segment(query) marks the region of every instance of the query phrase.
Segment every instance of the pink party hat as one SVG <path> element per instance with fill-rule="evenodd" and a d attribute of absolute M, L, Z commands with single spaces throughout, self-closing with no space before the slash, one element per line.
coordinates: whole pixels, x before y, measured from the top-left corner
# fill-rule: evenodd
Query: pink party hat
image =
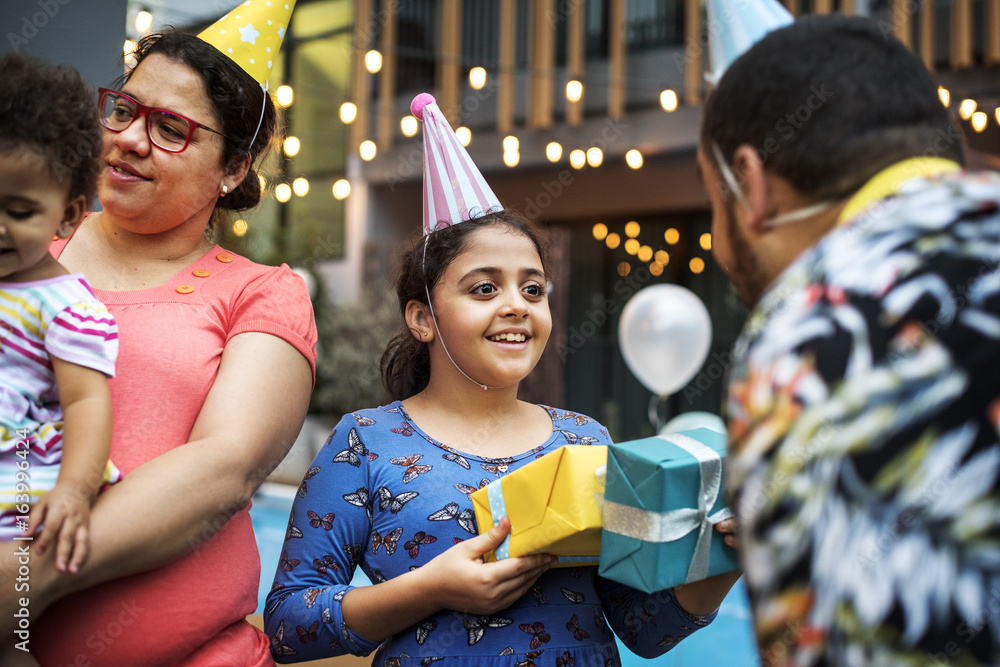
<path fill-rule="evenodd" d="M 422 93 L 414 97 L 410 107 L 412 115 L 423 121 L 424 208 L 423 217 L 423 227 L 425 235 L 437 230 L 489 213 L 504 209 L 476 166 L 430 94 Z"/>
<path fill-rule="evenodd" d="M 711 71 L 704 76 L 713 85 L 718 83 L 726 69 L 738 58 L 769 32 L 793 23 L 795 18 L 776 0 L 707 0 L 707 11 L 710 39 L 709 45 L 710 49 Z"/>

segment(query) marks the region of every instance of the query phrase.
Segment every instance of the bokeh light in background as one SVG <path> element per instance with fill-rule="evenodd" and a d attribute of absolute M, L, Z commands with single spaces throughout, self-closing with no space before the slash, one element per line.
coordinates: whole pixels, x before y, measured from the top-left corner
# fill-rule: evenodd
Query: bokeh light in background
<path fill-rule="evenodd" d="M 278 201 L 284 203 L 288 202 L 290 200 L 292 191 L 290 186 L 286 183 L 280 183 L 275 188 L 275 196 Z"/>
<path fill-rule="evenodd" d="M 455 131 L 457 137 L 462 145 L 466 147 L 471 143 L 472 137 L 471 131 L 468 127 L 460 126 Z"/>
<path fill-rule="evenodd" d="M 617 233 L 611 232 L 613 233 L 609 233 L 605 239 L 606 246 L 610 249 L 615 249 L 619 246 L 621 241 L 620 237 Z"/>
<path fill-rule="evenodd" d="M 363 160 L 368 161 L 372 160 L 377 155 L 377 146 L 372 140 L 365 140 L 360 144 L 359 151 L 360 156 Z"/>
<path fill-rule="evenodd" d="M 294 100 L 294 92 L 291 86 L 287 85 L 281 85 L 276 92 L 276 101 L 278 105 L 283 108 L 287 108 L 291 106 Z"/>
<path fill-rule="evenodd" d="M 597 147 L 592 147 L 586 152 L 587 163 L 592 167 L 599 167 L 603 161 L 603 151 Z"/>
<path fill-rule="evenodd" d="M 711 233 L 704 233 L 700 236 L 699 241 L 700 247 L 705 250 L 711 250 L 712 246 L 712 240 Z"/>
<path fill-rule="evenodd" d="M 357 118 L 357 106 L 351 102 L 345 102 L 340 106 L 339 114 L 341 121 L 346 124 L 352 123 Z"/>
<path fill-rule="evenodd" d="M 627 261 L 623 261 L 618 264 L 617 270 L 618 274 L 623 277 L 627 276 L 631 271 L 631 266 Z"/>
<path fill-rule="evenodd" d="M 351 187 L 350 182 L 346 179 L 339 179 L 332 185 L 332 193 L 334 197 L 339 200 L 347 199 L 351 192 Z"/>
<path fill-rule="evenodd" d="M 378 73 L 381 69 L 383 60 L 382 55 L 379 51 L 373 49 L 368 51 L 365 55 L 365 66 L 368 71 L 373 74 Z"/>
<path fill-rule="evenodd" d="M 628 166 L 633 169 L 640 169 L 643 165 L 643 157 L 640 151 L 636 149 L 631 149 L 625 154 L 625 159 Z"/>
<path fill-rule="evenodd" d="M 303 177 L 297 177 L 292 184 L 292 189 L 297 196 L 302 197 L 309 193 L 309 183 L 307 179 Z"/>
<path fill-rule="evenodd" d="M 285 137 L 283 144 L 283 149 L 285 154 L 290 157 L 296 156 L 299 152 L 301 147 L 300 140 L 294 136 Z"/>
<path fill-rule="evenodd" d="M 673 112 L 678 107 L 678 100 L 677 95 L 672 89 L 668 89 L 661 92 L 660 97 L 660 104 L 663 109 L 668 112 Z"/>
<path fill-rule="evenodd" d="M 583 90 L 583 84 L 577 80 L 569 80 L 566 85 L 566 97 L 569 102 L 577 102 L 582 98 Z"/>
<path fill-rule="evenodd" d="M 248 230 L 248 224 L 246 220 L 242 219 L 238 219 L 233 223 L 232 227 L 232 231 L 235 236 L 240 237 L 244 236 Z"/>
<path fill-rule="evenodd" d="M 418 120 L 413 115 L 407 115 L 402 118 L 400 122 L 401 130 L 404 135 L 408 137 L 414 136 L 418 130 Z"/>
<path fill-rule="evenodd" d="M 638 251 L 641 245 L 638 240 L 633 238 L 630 238 L 625 241 L 624 245 L 624 249 L 631 255 L 635 255 Z"/>
<path fill-rule="evenodd" d="M 578 170 L 583 168 L 586 163 L 586 155 L 584 151 L 580 149 L 574 149 L 569 156 L 570 163 L 573 168 Z"/>
<path fill-rule="evenodd" d="M 639 234 L 641 230 L 641 227 L 639 223 L 635 221 L 629 221 L 625 226 L 625 231 L 626 235 L 630 238 L 636 238 Z"/>
<path fill-rule="evenodd" d="M 592 233 L 595 239 L 599 241 L 603 241 L 607 237 L 608 233 L 608 227 L 603 223 L 596 223 L 592 229 Z"/>
<path fill-rule="evenodd" d="M 665 231 L 664 236 L 666 243 L 673 245 L 677 244 L 679 240 L 680 235 L 677 229 L 673 228 L 670 228 Z"/>
<path fill-rule="evenodd" d="M 561 158 L 563 150 L 561 144 L 553 141 L 547 144 L 546 149 L 546 157 L 551 162 L 557 162 Z"/>
<path fill-rule="evenodd" d="M 689 267 L 692 273 L 698 274 L 702 273 L 705 267 L 705 261 L 698 257 L 696 257 L 691 259 L 689 263 Z"/>
<path fill-rule="evenodd" d="M 478 90 L 482 89 L 485 85 L 487 81 L 487 73 L 485 69 L 477 66 L 471 69 L 469 73 L 469 79 L 470 85 L 473 89 Z"/>

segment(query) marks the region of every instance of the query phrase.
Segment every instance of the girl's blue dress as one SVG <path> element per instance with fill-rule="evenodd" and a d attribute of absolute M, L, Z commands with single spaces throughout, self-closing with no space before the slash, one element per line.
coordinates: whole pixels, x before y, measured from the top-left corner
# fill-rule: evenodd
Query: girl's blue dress
<path fill-rule="evenodd" d="M 422 565 L 455 544 L 478 534 L 469 494 L 491 481 L 564 445 L 611 445 L 606 429 L 587 416 L 545 407 L 553 422 L 552 436 L 541 446 L 514 457 L 493 460 L 462 453 L 424 434 L 397 401 L 390 405 L 349 414 L 341 420 L 307 472 L 294 503 L 274 583 L 265 607 L 265 624 L 277 662 L 296 662 L 343 654 L 366 655 L 378 647 L 374 667 L 426 667 L 441 660 L 443 667 L 602 667 L 620 664 L 611 627 L 628 648 L 645 658 L 660 655 L 715 618 L 689 615 L 679 606 L 671 589 L 651 595 L 597 577 L 597 567 L 554 568 L 542 575 L 531 590 L 511 607 L 487 617 L 444 610 L 378 644 L 352 632 L 343 621 L 341 602 L 358 564 L 372 582 L 385 581 Z"/>

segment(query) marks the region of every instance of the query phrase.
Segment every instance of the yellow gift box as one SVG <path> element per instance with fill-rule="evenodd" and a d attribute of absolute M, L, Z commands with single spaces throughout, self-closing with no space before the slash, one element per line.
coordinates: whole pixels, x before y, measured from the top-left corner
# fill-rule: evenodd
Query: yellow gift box
<path fill-rule="evenodd" d="M 543 553 L 559 556 L 559 566 L 595 565 L 599 562 L 601 535 L 601 507 L 604 492 L 603 471 L 607 461 L 607 446 L 563 446 L 471 494 L 480 534 L 491 529 L 503 516 L 507 516 L 511 525 L 510 534 L 498 548 L 485 556 L 485 561 Z"/>

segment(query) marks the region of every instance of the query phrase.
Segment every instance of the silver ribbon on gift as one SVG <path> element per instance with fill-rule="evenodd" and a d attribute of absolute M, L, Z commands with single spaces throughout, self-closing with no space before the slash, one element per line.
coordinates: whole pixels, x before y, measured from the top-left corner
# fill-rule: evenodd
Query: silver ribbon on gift
<path fill-rule="evenodd" d="M 700 472 L 700 487 L 697 508 L 685 508 L 664 512 L 649 511 L 605 500 L 603 518 L 603 529 L 616 534 L 652 543 L 665 543 L 675 541 L 697 530 L 698 536 L 695 550 L 687 574 L 686 583 L 707 578 L 710 557 L 711 533 L 714 525 L 732 516 L 727 507 L 711 515 L 707 513 L 716 503 L 721 488 L 722 476 L 722 462 L 720 454 L 711 448 L 688 436 L 680 434 L 666 434 L 656 436 L 684 450 L 698 461 Z"/>

